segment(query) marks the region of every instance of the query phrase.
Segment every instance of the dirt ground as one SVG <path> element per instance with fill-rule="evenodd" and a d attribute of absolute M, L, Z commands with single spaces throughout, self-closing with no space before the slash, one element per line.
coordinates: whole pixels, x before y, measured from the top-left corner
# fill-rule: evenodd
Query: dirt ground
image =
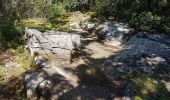
<path fill-rule="evenodd" d="M 74 51 L 72 56 L 72 60 L 71 64 L 67 65 L 62 65 L 61 67 L 67 71 L 71 72 L 70 76 L 68 76 L 68 80 L 75 82 L 79 81 L 78 82 L 78 86 L 74 87 L 70 86 L 70 83 L 67 83 L 67 82 L 63 84 L 63 80 L 58 80 L 60 76 L 55 76 L 55 77 L 51 76 L 54 78 L 56 77 L 56 84 L 54 85 L 59 87 L 56 93 L 59 97 L 58 96 L 58 100 L 112 100 L 122 100 L 124 96 L 125 97 L 127 96 L 125 92 L 129 86 L 132 90 L 133 89 L 133 85 L 128 86 L 131 81 L 124 79 L 120 78 L 110 79 L 106 76 L 108 71 L 104 71 L 106 67 L 111 67 L 113 64 L 112 59 L 122 50 L 122 46 L 118 47 L 113 47 L 102 43 L 102 41 L 98 41 L 96 37 L 85 37 L 87 38 L 82 38 L 82 43 L 81 47 Z M 7 77 L 5 82 L 2 82 L 0 86 L 0 96 L 1 100 L 9 100 L 13 99 L 17 100 L 26 99 L 26 95 L 24 87 L 24 81 L 23 81 L 26 70 L 21 66 L 14 60 L 10 60 L 15 58 L 16 57 L 12 54 L 6 53 L 1 53 L 0 56 L 0 63 L 5 65 L 10 62 L 12 67 L 7 67 L 4 69 L 9 70 L 6 74 L 3 74 L 3 77 Z M 129 95 L 133 95 L 134 92 L 130 92 L 131 94 Z M 64 82 L 66 81 L 65 79 Z"/>
<path fill-rule="evenodd" d="M 114 95 L 121 96 L 123 92 L 119 89 L 122 89 L 125 84 L 125 80 L 117 80 L 113 82 L 113 83 L 118 85 L 113 86 L 112 81 L 108 81 L 104 74 L 99 70 L 97 69 L 105 65 L 103 62 L 108 58 L 115 55 L 120 51 L 122 47 L 118 48 L 105 45 L 101 42 L 98 41 L 96 37 L 92 37 L 94 38 L 83 38 L 82 41 L 82 45 L 79 49 L 74 52 L 72 62 L 71 64 L 62 66 L 63 68 L 72 72 L 78 77 L 80 82 L 78 87 L 73 89 L 69 92 L 59 98 L 59 99 L 63 100 L 67 100 L 69 98 L 67 97 L 78 100 L 82 99 L 87 100 L 99 99 L 103 100 L 104 99 L 108 100 L 116 96 Z M 3 78 L 7 78 L 6 79 L 1 85 L 0 98 L 7 100 L 12 98 L 13 99 L 19 99 L 24 98 L 26 97 L 24 92 L 23 79 L 25 71 L 23 67 L 16 63 L 14 55 L 7 53 L 1 53 L 1 64 L 3 60 L 3 62 L 5 70 L 9 70 L 4 75 L 3 73 Z"/>

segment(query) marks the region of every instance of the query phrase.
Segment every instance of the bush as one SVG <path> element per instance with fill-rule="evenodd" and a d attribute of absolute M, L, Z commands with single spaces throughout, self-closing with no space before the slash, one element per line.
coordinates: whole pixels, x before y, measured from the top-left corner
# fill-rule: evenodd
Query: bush
<path fill-rule="evenodd" d="M 113 15 L 114 9 L 115 9 L 114 4 L 115 4 L 114 1 L 116 0 L 110 0 L 113 2 L 108 2 L 108 0 L 105 1 L 97 0 L 95 6 L 91 8 L 97 13 L 97 14 L 101 16 L 102 15 L 107 16 L 105 17 Z"/>
<path fill-rule="evenodd" d="M 150 12 L 143 12 L 139 14 L 133 13 L 129 22 L 132 27 L 138 27 L 143 30 L 148 30 L 146 31 L 150 30 L 154 30 L 166 32 L 168 33 L 169 29 L 167 28 L 170 28 L 168 25 L 169 25 L 169 19 L 166 17 L 157 15 Z"/>
<path fill-rule="evenodd" d="M 64 5 L 61 3 L 57 4 L 53 4 L 50 10 L 50 14 L 49 14 L 51 18 L 61 15 L 66 14 L 66 10 L 65 5 Z"/>
<path fill-rule="evenodd" d="M 24 27 L 16 20 L 11 20 L 9 21 L 5 20 L 8 22 L 4 23 L 0 23 L 0 39 L 1 37 L 0 43 L 1 43 L 0 45 L 3 46 L 4 50 L 6 48 L 13 47 L 11 48 L 16 48 L 18 46 L 22 44 L 23 40 L 22 36 L 24 35 L 22 34 L 23 32 Z"/>

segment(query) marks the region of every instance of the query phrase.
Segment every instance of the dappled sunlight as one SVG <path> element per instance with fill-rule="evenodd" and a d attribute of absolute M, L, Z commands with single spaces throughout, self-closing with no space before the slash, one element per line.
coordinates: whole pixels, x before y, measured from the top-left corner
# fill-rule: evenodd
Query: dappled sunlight
<path fill-rule="evenodd" d="M 0 3 L 0 99 L 5 100 L 69 100 L 127 100 L 155 100 L 159 99 L 164 100 L 170 100 L 170 25 L 170 15 L 169 10 L 170 3 L 166 0 L 83 0 L 32 0 L 31 2 L 28 0 L 1 0 Z"/>

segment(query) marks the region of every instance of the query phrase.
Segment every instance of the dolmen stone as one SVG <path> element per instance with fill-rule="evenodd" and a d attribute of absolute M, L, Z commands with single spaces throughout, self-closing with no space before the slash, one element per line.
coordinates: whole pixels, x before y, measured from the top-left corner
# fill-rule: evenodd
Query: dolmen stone
<path fill-rule="evenodd" d="M 57 60 L 67 62 L 65 63 L 70 63 L 71 59 L 71 55 L 72 51 L 73 50 L 77 48 L 81 45 L 80 40 L 80 35 L 76 35 L 78 34 L 64 32 L 56 31 L 53 30 L 44 32 L 43 33 L 35 29 L 30 29 L 26 28 L 25 31 L 28 38 L 27 43 L 28 46 L 32 56 L 34 53 L 38 53 L 43 52 L 46 54 L 48 54 L 53 57 L 53 58 Z"/>

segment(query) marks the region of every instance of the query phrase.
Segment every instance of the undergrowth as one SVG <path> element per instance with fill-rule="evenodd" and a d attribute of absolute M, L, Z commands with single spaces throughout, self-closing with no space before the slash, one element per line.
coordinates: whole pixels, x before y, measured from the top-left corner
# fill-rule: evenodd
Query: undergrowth
<path fill-rule="evenodd" d="M 136 95 L 134 99 L 135 100 L 168 100 L 170 99 L 170 95 L 164 84 L 160 82 L 151 76 L 141 73 L 136 72 L 134 73 L 123 74 L 122 77 L 123 78 L 130 80 L 131 80 L 135 83 L 136 89 Z"/>
<path fill-rule="evenodd" d="M 41 18 L 35 19 L 25 19 L 21 20 L 21 22 L 25 27 L 37 29 L 41 31 L 50 30 L 64 31 L 67 32 L 71 31 L 71 30 L 67 21 L 64 20 L 66 19 L 61 19 L 60 17 L 56 17 L 54 20 L 54 18 L 50 20 L 48 19 L 43 18 L 39 19 Z"/>

